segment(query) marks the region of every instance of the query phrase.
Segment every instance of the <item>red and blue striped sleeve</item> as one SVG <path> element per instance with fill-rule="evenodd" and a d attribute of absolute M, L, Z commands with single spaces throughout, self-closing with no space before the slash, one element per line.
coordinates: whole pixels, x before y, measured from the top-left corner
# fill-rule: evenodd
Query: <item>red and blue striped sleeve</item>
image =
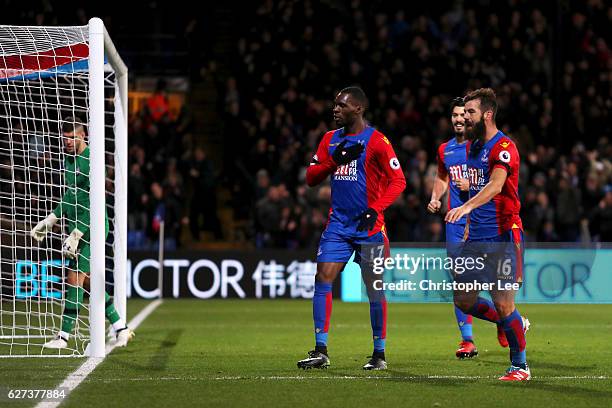
<path fill-rule="evenodd" d="M 309 186 L 315 186 L 320 183 L 335 170 L 337 166 L 329 154 L 329 145 L 334 132 L 329 130 L 323 137 L 319 145 L 316 153 L 313 157 L 309 166 L 306 172 L 306 181 Z"/>
<path fill-rule="evenodd" d="M 504 168 L 509 175 L 513 173 L 518 173 L 520 163 L 520 159 L 518 151 L 514 142 L 509 139 L 504 138 L 491 149 L 490 155 L 491 171 L 496 168 Z"/>
<path fill-rule="evenodd" d="M 406 187 L 406 180 L 399 161 L 389 140 L 381 132 L 375 132 L 368 144 L 368 154 L 372 154 L 379 169 L 373 169 L 370 171 L 382 171 L 386 179 L 387 183 L 381 183 L 381 186 L 372 188 L 378 188 L 383 190 L 378 198 L 368 206 L 381 213 L 396 200 Z"/>
<path fill-rule="evenodd" d="M 444 178 L 445 180 L 448 176 L 448 172 L 446 168 L 446 165 L 444 161 L 444 152 L 446 148 L 447 144 L 447 142 L 441 144 L 438 148 L 437 153 L 437 174 L 439 178 Z"/>

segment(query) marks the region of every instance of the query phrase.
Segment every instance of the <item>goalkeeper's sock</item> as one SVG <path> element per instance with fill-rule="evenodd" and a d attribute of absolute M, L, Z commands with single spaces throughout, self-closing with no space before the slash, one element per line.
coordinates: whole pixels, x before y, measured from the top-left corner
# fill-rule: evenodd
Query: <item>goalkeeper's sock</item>
<path fill-rule="evenodd" d="M 332 283 L 315 282 L 315 289 L 313 299 L 313 314 L 316 346 L 323 347 L 327 346 L 328 331 L 332 308 Z"/>
<path fill-rule="evenodd" d="M 376 353 L 384 353 L 385 348 L 386 336 L 387 314 L 387 303 L 384 297 L 379 301 L 370 302 L 370 314 L 374 351 Z"/>
<path fill-rule="evenodd" d="M 454 308 L 457 322 L 460 330 L 463 341 L 473 341 L 473 337 L 472 326 L 473 319 L 471 315 L 465 313 L 459 309 L 456 305 Z"/>
<path fill-rule="evenodd" d="M 489 300 L 484 298 L 478 297 L 477 301 L 468 312 L 472 316 L 498 324 L 500 320 L 499 315 L 493 303 Z"/>
<path fill-rule="evenodd" d="M 116 322 L 120 319 L 119 315 L 114 306 L 113 301 L 109 294 L 105 291 L 105 315 L 108 320 L 112 324 Z"/>
<path fill-rule="evenodd" d="M 510 357 L 512 365 L 517 367 L 526 368 L 526 341 L 522 318 L 516 307 L 513 312 L 506 318 L 502 319 L 501 323 L 507 338 L 510 350 Z"/>
<path fill-rule="evenodd" d="M 65 296 L 65 303 L 62 321 L 61 331 L 69 335 L 73 331 L 80 307 L 83 302 L 84 292 L 84 288 L 68 285 Z"/>
<path fill-rule="evenodd" d="M 106 291 L 105 293 L 105 315 L 106 317 L 112 325 L 115 332 L 119 331 L 120 329 L 124 329 L 126 326 L 125 322 L 121 319 L 113 303 L 112 299 Z"/>

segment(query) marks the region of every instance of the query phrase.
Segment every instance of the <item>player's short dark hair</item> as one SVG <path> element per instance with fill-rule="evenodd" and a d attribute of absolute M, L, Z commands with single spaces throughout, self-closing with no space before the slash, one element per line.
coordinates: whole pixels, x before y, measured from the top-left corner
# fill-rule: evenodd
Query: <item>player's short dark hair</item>
<path fill-rule="evenodd" d="M 452 100 L 450 104 L 450 113 L 452 114 L 453 111 L 455 107 L 464 107 L 464 98 L 462 97 L 457 97 L 453 99 Z"/>
<path fill-rule="evenodd" d="M 74 133 L 82 129 L 83 131 L 85 128 L 84 122 L 80 117 L 76 116 L 70 116 L 63 121 L 62 126 L 62 132 L 65 133 Z"/>
<path fill-rule="evenodd" d="M 480 100 L 480 108 L 482 112 L 490 110 L 493 112 L 493 121 L 495 121 L 497 110 L 498 105 L 497 104 L 496 95 L 494 90 L 490 88 L 482 88 L 469 92 L 463 99 L 465 103 L 472 100 Z"/>
<path fill-rule="evenodd" d="M 340 94 L 347 94 L 351 96 L 357 102 L 362 105 L 364 111 L 368 110 L 369 103 L 368 99 L 364 91 L 359 87 L 355 86 L 351 86 L 345 88 L 340 91 Z"/>

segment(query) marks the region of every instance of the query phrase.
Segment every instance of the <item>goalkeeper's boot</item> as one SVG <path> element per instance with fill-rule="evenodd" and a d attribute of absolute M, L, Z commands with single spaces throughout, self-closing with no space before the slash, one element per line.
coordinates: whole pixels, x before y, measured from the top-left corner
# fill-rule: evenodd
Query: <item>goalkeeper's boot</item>
<path fill-rule="evenodd" d="M 364 370 L 387 370 L 387 365 L 384 352 L 374 352 L 370 359 L 363 367 Z"/>
<path fill-rule="evenodd" d="M 68 346 L 68 342 L 65 338 L 58 334 L 55 338 L 47 342 L 43 345 L 44 348 L 53 349 L 63 349 L 67 347 Z"/>
<path fill-rule="evenodd" d="M 327 354 L 322 352 L 315 349 L 308 352 L 308 358 L 301 360 L 297 362 L 297 367 L 305 370 L 314 368 L 319 369 L 327 369 L 330 365 L 330 360 Z"/>
<path fill-rule="evenodd" d="M 460 359 L 471 358 L 472 358 L 478 355 L 478 351 L 473 342 L 469 341 L 462 341 L 459 345 L 459 347 L 456 352 L 456 357 Z"/>
<path fill-rule="evenodd" d="M 527 381 L 531 379 L 531 375 L 529 367 L 525 364 L 525 368 L 518 367 L 516 366 L 512 366 L 507 370 L 505 375 L 499 378 L 499 380 L 504 381 Z"/>
<path fill-rule="evenodd" d="M 116 346 L 119 347 L 123 347 L 127 346 L 128 342 L 132 340 L 135 336 L 135 333 L 130 329 L 127 326 L 122 329 L 118 330 L 116 334 Z"/>

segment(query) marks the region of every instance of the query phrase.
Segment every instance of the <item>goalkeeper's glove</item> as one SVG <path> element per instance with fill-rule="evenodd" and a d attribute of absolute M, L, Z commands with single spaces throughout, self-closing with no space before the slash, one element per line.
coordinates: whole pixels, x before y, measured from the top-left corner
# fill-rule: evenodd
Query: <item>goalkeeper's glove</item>
<path fill-rule="evenodd" d="M 54 213 L 50 213 L 45 219 L 41 221 L 30 231 L 30 235 L 37 241 L 40 242 L 44 239 L 47 233 L 52 230 L 53 226 L 57 223 L 58 219 Z"/>
<path fill-rule="evenodd" d="M 83 235 L 83 232 L 75 228 L 64 242 L 62 249 L 64 255 L 69 258 L 75 259 L 77 255 L 77 250 L 79 242 Z"/>
<path fill-rule="evenodd" d="M 332 158 L 336 165 L 343 165 L 351 162 L 359 157 L 365 148 L 363 144 L 357 144 L 347 147 L 345 147 L 347 140 L 344 140 L 337 146 L 332 155 Z"/>
<path fill-rule="evenodd" d="M 378 215 L 377 211 L 372 208 L 369 208 L 361 214 L 357 219 L 359 223 L 357 227 L 357 231 L 362 231 L 366 230 L 369 231 L 373 229 L 376 223 Z"/>

